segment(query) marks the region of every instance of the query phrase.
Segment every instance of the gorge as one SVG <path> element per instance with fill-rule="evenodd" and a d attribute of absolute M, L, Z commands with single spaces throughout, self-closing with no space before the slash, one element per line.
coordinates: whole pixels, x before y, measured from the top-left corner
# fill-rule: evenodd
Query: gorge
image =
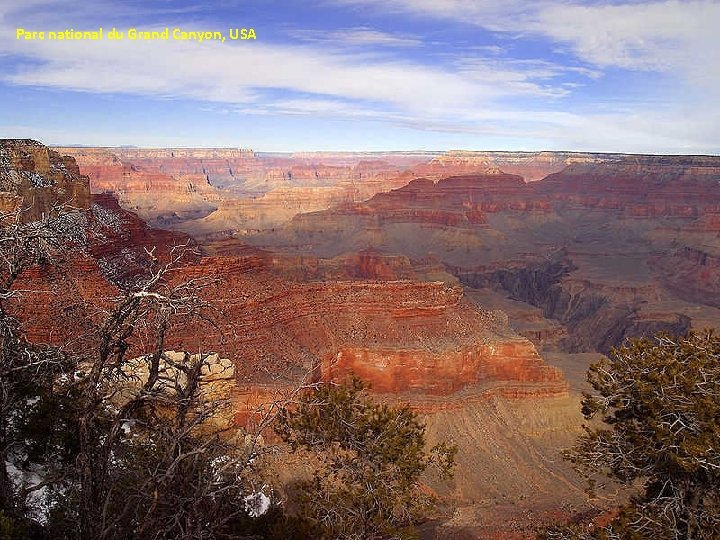
<path fill-rule="evenodd" d="M 60 205 L 71 205 L 78 246 L 61 271 L 37 266 L 20 275 L 16 286 L 31 298 L 16 307 L 28 339 L 37 343 L 74 343 L 81 322 L 91 325 L 98 309 L 175 245 L 190 244 L 198 251 L 172 273 L 177 282 L 209 278 L 201 294 L 217 313 L 216 324 L 174 327 L 167 337 L 169 348 L 179 351 L 211 350 L 234 362 L 235 387 L 231 390 L 237 424 L 252 421 L 252 410 L 277 389 L 287 388 L 309 376 L 314 380 L 340 380 L 352 372 L 366 380 L 381 399 L 409 404 L 425 416 L 430 440 L 453 440 L 458 446 L 458 470 L 454 481 L 427 480 L 448 506 L 432 532 L 440 537 L 528 537 L 539 522 L 588 510 L 583 482 L 558 455 L 582 431 L 579 401 L 587 365 L 631 337 L 716 326 L 720 320 L 720 158 L 703 156 L 650 156 L 549 152 L 352 153 L 264 154 L 245 149 L 166 149 L 48 148 L 34 141 L 4 140 L 0 146 L 0 203 L 6 211 L 27 207 L 27 219 L 37 219 Z"/>

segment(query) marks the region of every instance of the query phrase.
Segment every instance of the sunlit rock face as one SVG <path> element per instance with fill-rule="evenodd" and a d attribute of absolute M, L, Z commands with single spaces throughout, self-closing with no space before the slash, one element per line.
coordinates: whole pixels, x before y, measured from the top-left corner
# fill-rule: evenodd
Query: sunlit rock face
<path fill-rule="evenodd" d="M 205 338 L 218 345 L 224 338 L 224 348 L 233 358 L 254 359 L 239 363 L 236 372 L 241 381 L 267 384 L 284 374 L 290 379 L 306 376 L 313 380 L 343 380 L 353 372 L 366 380 L 376 392 L 415 395 L 448 395 L 471 386 L 478 392 L 507 384 L 511 394 L 518 393 L 523 385 L 527 394 L 563 395 L 568 391 L 562 373 L 544 363 L 531 343 L 510 330 L 502 314 L 479 309 L 463 297 L 462 289 L 438 283 L 406 281 L 344 281 L 305 283 L 285 280 L 243 265 L 252 263 L 239 258 L 219 257 L 204 259 L 200 266 L 188 267 L 177 272 L 185 279 L 205 273 L 221 279 L 204 293 L 216 303 L 227 322 L 226 329 L 202 331 Z M 174 348 L 184 348 L 198 339 L 193 328 L 179 328 L 171 333 L 170 342 Z"/>
<path fill-rule="evenodd" d="M 402 187 L 413 179 L 424 177 L 433 179 L 472 174 L 489 175 L 504 172 L 521 176 L 527 181 L 537 180 L 572 163 L 596 162 L 600 159 L 596 155 L 552 152 L 414 152 L 335 153 L 327 152 L 284 154 L 257 153 L 247 149 L 150 149 L 128 148 L 68 148 L 57 149 L 75 158 L 84 174 L 90 176 L 92 192 L 112 192 L 123 207 L 137 213 L 150 224 L 181 229 L 197 237 L 220 237 L 235 234 L 251 234 L 283 224 L 299 214 L 327 209 L 335 205 L 365 201 L 374 195 Z"/>
<path fill-rule="evenodd" d="M 0 143 L 0 207 L 4 212 L 23 208 L 23 219 L 29 220 L 38 219 L 44 215 L 48 215 L 56 208 L 60 206 L 77 209 L 88 209 L 90 204 L 90 192 L 87 177 L 80 174 L 79 168 L 74 160 L 44 146 L 36 141 L 16 139 L 2 139 Z"/>
<path fill-rule="evenodd" d="M 197 236 L 220 236 L 237 232 L 248 233 L 282 224 L 299 213 L 326 209 L 337 203 L 367 199 L 376 193 L 404 185 L 408 179 L 402 175 L 406 168 L 426 161 L 429 157 L 423 154 L 392 153 L 384 154 L 321 153 L 305 154 L 258 154 L 248 149 L 146 149 L 124 148 L 69 148 L 57 149 L 75 158 L 84 174 L 88 174 L 93 193 L 113 193 L 123 207 L 136 213 L 151 224 L 166 227 L 178 227 Z"/>

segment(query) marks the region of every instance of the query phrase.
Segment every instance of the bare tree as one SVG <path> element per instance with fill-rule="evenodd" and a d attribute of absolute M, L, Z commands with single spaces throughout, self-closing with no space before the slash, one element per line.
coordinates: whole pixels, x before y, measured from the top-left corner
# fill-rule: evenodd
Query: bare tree
<path fill-rule="evenodd" d="M 174 284 L 170 272 L 186 257 L 189 246 L 174 247 L 164 264 L 154 257 L 155 265 L 148 275 L 114 301 L 99 325 L 83 343 L 95 344 L 87 350 L 73 351 L 27 343 L 18 321 L 9 314 L 8 302 L 23 303 L 23 292 L 15 287 L 18 277 L 31 266 L 59 264 L 78 239 L 73 237 L 82 226 L 82 213 L 53 212 L 41 221 L 25 222 L 21 210 L 0 215 L 0 458 L 0 512 L 25 524 L 30 517 L 46 523 L 52 537 L 103 538 L 147 537 L 168 538 L 207 538 L 245 510 L 243 500 L 247 484 L 243 479 L 252 457 L 232 436 L 232 429 L 216 420 L 228 410 L 227 396 L 207 395 L 205 379 L 218 379 L 218 367 L 232 373 L 232 366 L 206 351 L 173 355 L 164 350 L 165 337 L 170 325 L 192 323 L 193 318 L 212 323 L 211 306 L 199 294 L 208 280 L 196 279 Z M 132 350 L 145 350 L 137 358 L 129 356 Z"/>
<path fill-rule="evenodd" d="M 76 247 L 82 251 L 82 216 L 73 224 L 70 216 L 59 212 L 40 222 L 23 223 L 20 213 L 0 216 L 0 258 L 4 264 L 0 278 L 0 461 L 0 519 L 8 515 L 20 529 L 30 524 L 38 534 L 53 538 L 183 538 L 192 539 L 244 537 L 257 528 L 252 519 L 267 509 L 268 496 L 259 492 L 264 484 L 257 471 L 264 454 L 274 450 L 261 437 L 285 405 L 295 399 L 303 384 L 287 390 L 254 411 L 256 422 L 252 431 L 234 426 L 228 387 L 233 385 L 233 363 L 199 344 L 197 351 L 166 351 L 167 332 L 180 325 L 199 325 L 221 332 L 215 321 L 220 314 L 203 297 L 203 290 L 215 280 L 203 278 L 183 279 L 174 271 L 188 259 L 192 245 L 176 246 L 162 259 L 147 251 L 152 264 L 147 273 L 109 302 L 95 303 L 95 323 L 72 348 L 33 345 L 24 338 L 19 322 L 9 315 L 8 302 L 21 306 L 26 296 L 15 286 L 24 269 L 37 265 L 56 266 Z"/>
<path fill-rule="evenodd" d="M 207 351 L 172 353 L 165 350 L 165 337 L 172 324 L 196 324 L 198 319 L 211 323 L 210 305 L 200 297 L 207 280 L 196 279 L 174 284 L 171 271 L 184 257 L 187 246 L 171 250 L 170 261 L 158 265 L 142 280 L 116 300 L 96 332 L 96 348 L 77 356 L 74 377 L 58 382 L 55 387 L 55 395 L 65 397 L 76 425 L 73 435 L 74 453 L 46 470 L 46 479 L 32 489 L 51 488 L 54 534 L 80 538 L 213 538 L 237 515 L 245 512 L 246 480 L 253 457 L 239 441 L 236 431 L 226 419 L 231 418 L 227 396 L 209 393 L 208 385 L 225 371 L 232 375 L 232 364 Z M 143 347 L 140 357 L 129 353 Z"/>
<path fill-rule="evenodd" d="M 16 281 L 23 271 L 32 266 L 54 264 L 62 259 L 63 248 L 73 241 L 69 232 L 73 228 L 66 226 L 77 216 L 71 213 L 52 212 L 44 216 L 42 220 L 29 222 L 24 219 L 25 209 L 19 207 L 16 211 L 0 213 L 0 510 L 11 516 L 23 516 L 27 491 L 17 488 L 11 480 L 7 466 L 29 457 L 23 452 L 21 442 L 24 438 L 24 427 L 34 411 L 32 406 L 36 403 L 39 395 L 50 392 L 50 381 L 68 368 L 68 357 L 58 348 L 33 346 L 25 340 L 18 321 L 8 312 L 8 303 L 17 299 L 23 293 L 15 288 Z"/>

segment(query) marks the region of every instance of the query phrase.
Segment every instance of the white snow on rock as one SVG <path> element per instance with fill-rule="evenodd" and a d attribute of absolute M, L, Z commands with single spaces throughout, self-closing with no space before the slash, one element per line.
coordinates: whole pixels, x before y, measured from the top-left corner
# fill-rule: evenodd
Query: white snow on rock
<path fill-rule="evenodd" d="M 271 505 L 270 498 L 262 492 L 258 492 L 247 496 L 244 498 L 245 508 L 250 517 L 256 518 L 265 514 L 269 509 Z"/>

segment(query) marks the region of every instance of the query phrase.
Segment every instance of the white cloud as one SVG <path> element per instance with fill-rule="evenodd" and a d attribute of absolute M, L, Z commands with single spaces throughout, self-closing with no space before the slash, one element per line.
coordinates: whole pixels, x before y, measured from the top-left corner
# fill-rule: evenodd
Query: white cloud
<path fill-rule="evenodd" d="M 330 2 L 343 5 L 374 8 L 383 13 L 405 13 L 421 17 L 428 17 L 452 20 L 477 25 L 493 30 L 509 30 L 508 21 L 524 20 L 540 6 L 548 3 L 547 1 L 529 2 L 522 0 L 507 0 L 500 2 L 493 0 L 329 0 Z"/>
<path fill-rule="evenodd" d="M 335 3 L 387 12 L 393 10 L 405 16 L 435 19 L 473 25 L 517 39 L 529 38 L 544 39 L 561 52 L 573 55 L 588 67 L 577 67 L 577 73 L 595 79 L 606 69 L 617 68 L 643 73 L 654 72 L 663 75 L 665 86 L 655 92 L 661 103 L 641 94 L 629 100 L 622 86 L 596 105 L 596 111 L 573 115 L 573 126 L 563 124 L 569 117 L 553 112 L 526 112 L 527 119 L 548 116 L 547 128 L 552 137 L 574 148 L 599 148 L 633 151 L 681 151 L 720 152 L 720 113 L 717 108 L 720 90 L 720 2 L 709 0 L 626 1 L 586 2 L 555 0 L 526 1 L 510 0 L 501 3 L 490 0 L 334 0 Z M 505 83 L 516 88 L 531 85 L 553 96 L 576 91 L 578 83 L 571 81 L 546 86 L 542 83 L 546 75 L 553 77 L 554 66 L 528 65 L 526 71 L 515 62 L 500 58 L 502 65 L 512 73 L 525 74 L 528 78 L 511 76 Z M 480 60 L 479 73 L 488 73 L 487 60 Z M 527 123 L 528 134 L 540 124 Z"/>
<path fill-rule="evenodd" d="M 230 103 L 250 103 L 258 100 L 258 91 L 277 89 L 327 96 L 374 101 L 397 107 L 419 110 L 438 108 L 456 103 L 476 104 L 498 94 L 499 89 L 440 69 L 398 61 L 358 61 L 350 56 L 324 52 L 311 48 L 254 43 L 245 45 L 141 42 L 55 42 L 43 41 L 31 45 L 23 44 L 23 53 L 41 62 L 25 66 L 21 71 L 4 75 L 5 80 L 14 84 L 37 85 L 96 92 L 122 92 L 174 97 L 184 97 Z"/>
<path fill-rule="evenodd" d="M 480 56 L 461 58 L 455 61 L 458 71 L 470 79 L 494 84 L 502 87 L 508 95 L 513 94 L 521 95 L 527 94 L 549 98 L 557 98 L 569 95 L 572 87 L 568 87 L 565 82 L 558 83 L 557 78 L 570 74 L 574 74 L 593 79 L 599 78 L 602 74 L 597 70 L 572 66 L 565 66 L 541 60 L 518 60 L 503 58 L 487 58 Z"/>
<path fill-rule="evenodd" d="M 431 17 L 471 24 L 491 30 L 519 35 L 543 36 L 566 46 L 581 59 L 600 67 L 615 66 L 621 68 L 680 72 L 695 80 L 701 72 L 709 69 L 713 74 L 713 85 L 720 79 L 720 42 L 718 31 L 720 24 L 720 2 L 709 0 L 672 0 L 649 2 L 572 3 L 559 0 L 531 2 L 510 0 L 501 3 L 487 0 L 336 0 L 339 4 L 364 5 L 383 10 L 393 9 L 420 17 Z"/>
<path fill-rule="evenodd" d="M 0 72 L 0 78 L 9 84 L 51 87 L 99 93 L 130 93 L 144 96 L 197 99 L 243 114 L 328 117 L 390 123 L 415 130 L 533 138 L 558 148 L 640 151 L 719 151 L 720 122 L 713 97 L 720 97 L 720 49 L 714 29 L 720 27 L 720 3 L 698 1 L 595 5 L 584 5 L 555 1 L 530 2 L 511 0 L 502 4 L 484 0 L 334 0 L 366 10 L 368 6 L 424 17 L 468 23 L 516 37 L 540 37 L 578 56 L 570 67 L 538 59 L 508 59 L 506 49 L 493 45 L 464 50 L 461 58 L 455 49 L 443 64 L 423 63 L 421 55 L 401 57 L 402 52 L 417 51 L 422 41 L 416 36 L 383 32 L 364 26 L 321 33 L 299 31 L 294 34 L 306 44 L 280 44 L 260 39 L 255 43 L 107 42 L 19 42 L 14 39 L 14 12 L 20 5 L 0 0 L 0 57 L 11 55 L 19 63 Z M 612 66 L 628 69 L 660 71 L 676 78 L 679 87 L 692 84 L 706 93 L 702 100 L 674 103 L 660 111 L 651 104 L 624 103 L 620 88 L 617 102 L 590 112 L 558 112 L 563 98 L 577 91 L 578 77 L 591 82 Z M 59 9 L 60 0 L 32 0 L 32 23 L 41 24 L 40 14 Z M 113 12 L 110 4 L 93 4 L 100 11 Z"/>
<path fill-rule="evenodd" d="M 311 45 L 276 44 L 260 41 L 250 43 L 221 43 L 157 42 L 15 41 L 14 28 L 4 23 L 0 28 L 0 54 L 10 54 L 32 60 L 16 70 L 6 70 L 2 78 L 11 84 L 42 86 L 93 92 L 121 92 L 164 97 L 184 97 L 209 101 L 242 104 L 263 103 L 263 92 L 279 90 L 309 95 L 311 100 L 328 99 L 365 102 L 365 108 L 429 115 L 433 115 L 458 106 L 469 109 L 491 106 L 494 100 L 508 96 L 561 97 L 569 90 L 546 83 L 538 84 L 534 79 L 548 79 L 547 71 L 528 70 L 526 66 L 494 64 L 430 65 L 407 59 L 397 60 L 380 55 L 371 48 L 361 55 L 322 43 Z M 357 28 L 335 33 L 344 43 L 410 45 L 415 43 L 409 36 L 395 36 L 366 28 Z"/>
<path fill-rule="evenodd" d="M 597 6 L 553 6 L 539 12 L 536 20 L 531 26 L 535 31 L 544 33 L 555 40 L 568 44 L 576 54 L 585 60 L 599 66 L 616 66 L 628 69 L 670 71 L 685 75 L 690 81 L 694 80 L 699 70 L 711 69 L 719 76 L 720 44 L 717 30 L 720 26 L 720 3 L 703 1 L 680 2 L 675 1 L 652 3 Z"/>
<path fill-rule="evenodd" d="M 394 47 L 416 47 L 422 45 L 422 40 L 414 36 L 384 32 L 367 27 L 357 27 L 330 31 L 308 30 L 297 30 L 289 34 L 305 42 L 314 43 L 322 43 L 329 46 L 338 47 L 364 47 L 371 46 Z"/>

